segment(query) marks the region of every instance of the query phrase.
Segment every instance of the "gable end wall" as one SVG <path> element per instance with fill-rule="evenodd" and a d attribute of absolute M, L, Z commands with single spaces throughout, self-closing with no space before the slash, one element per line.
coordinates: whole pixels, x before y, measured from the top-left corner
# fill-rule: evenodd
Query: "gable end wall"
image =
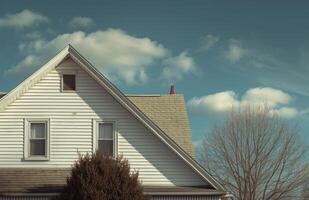
<path fill-rule="evenodd" d="M 69 168 L 78 157 L 78 152 L 82 153 L 91 152 L 93 147 L 92 140 L 92 135 L 93 119 L 104 120 L 116 120 L 118 132 L 118 154 L 123 154 L 129 161 L 133 169 L 139 170 L 140 178 L 144 185 L 166 185 L 189 186 L 207 185 L 208 184 L 182 160 L 139 122 L 85 72 L 70 59 L 64 62 L 58 67 L 45 76 L 38 82 L 0 113 L 0 167 L 49 167 Z M 24 120 L 28 118 L 50 118 L 50 160 L 37 162 L 23 160 L 24 128 Z M 77 73 L 77 93 L 60 93 L 61 75 L 62 71 L 73 71 Z"/>

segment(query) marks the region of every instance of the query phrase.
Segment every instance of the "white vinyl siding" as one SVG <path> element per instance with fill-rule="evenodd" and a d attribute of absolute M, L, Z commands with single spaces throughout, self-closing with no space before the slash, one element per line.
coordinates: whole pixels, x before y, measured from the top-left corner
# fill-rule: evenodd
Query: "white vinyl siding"
<path fill-rule="evenodd" d="M 37 83 L 27 91 L 26 91 L 4 110 L 0 114 L 0 167 L 70 167 L 78 157 L 78 153 L 92 152 L 95 144 L 93 144 L 93 119 L 99 119 L 103 120 L 106 118 L 117 121 L 117 152 L 129 160 L 132 169 L 139 170 L 139 175 L 143 184 L 148 185 L 176 185 L 180 186 L 191 185 L 204 185 L 208 184 L 182 160 L 171 150 L 147 129 L 125 109 L 93 79 L 70 59 L 64 62 L 58 67 L 46 75 Z M 46 116 L 50 119 L 49 123 L 50 129 L 49 142 L 50 146 L 49 153 L 49 160 L 40 162 L 27 161 L 23 160 L 24 126 L 24 119 L 31 118 L 45 118 Z M 76 71 L 76 91 L 67 93 L 61 92 L 61 76 L 62 72 L 67 70 Z"/>

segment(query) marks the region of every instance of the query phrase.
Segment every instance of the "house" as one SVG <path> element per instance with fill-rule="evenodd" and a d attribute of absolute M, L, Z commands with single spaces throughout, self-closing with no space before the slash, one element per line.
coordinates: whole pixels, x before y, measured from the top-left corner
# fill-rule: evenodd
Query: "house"
<path fill-rule="evenodd" d="M 15 200 L 19 199 L 36 200 L 49 199 L 61 191 L 72 165 L 78 157 L 78 153 L 94 152 L 96 149 L 112 155 L 121 154 L 128 159 L 132 169 L 139 170 L 139 177 L 144 187 L 144 192 L 154 200 L 203 200 L 220 200 L 226 193 L 222 186 L 201 167 L 195 160 L 188 120 L 183 96 L 174 94 L 164 95 L 126 96 L 71 46 L 69 45 L 27 79 L 6 95 L 1 95 L 0 110 L 0 200 Z"/>

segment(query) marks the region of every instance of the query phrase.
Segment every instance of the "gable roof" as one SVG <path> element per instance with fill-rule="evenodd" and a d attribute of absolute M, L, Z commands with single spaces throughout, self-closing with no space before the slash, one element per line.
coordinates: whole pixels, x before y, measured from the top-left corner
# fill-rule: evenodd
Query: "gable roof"
<path fill-rule="evenodd" d="M 194 158 L 194 148 L 192 142 L 191 132 L 183 95 L 127 95 L 128 98 L 148 117 L 166 133 L 180 146 Z"/>
<path fill-rule="evenodd" d="M 68 45 L 53 58 L 33 74 L 6 95 L 0 100 L 0 111 L 4 109 L 8 105 L 14 101 L 18 96 L 26 91 L 44 76 L 56 67 L 65 59 L 69 57 L 71 58 L 78 64 L 112 96 L 113 96 L 116 101 L 126 109 L 138 120 L 148 129 L 164 143 L 191 167 L 195 171 L 217 190 L 224 191 L 224 188 L 211 176 L 183 149 L 157 125 L 148 117 L 130 100 L 87 60 L 70 45 Z"/>

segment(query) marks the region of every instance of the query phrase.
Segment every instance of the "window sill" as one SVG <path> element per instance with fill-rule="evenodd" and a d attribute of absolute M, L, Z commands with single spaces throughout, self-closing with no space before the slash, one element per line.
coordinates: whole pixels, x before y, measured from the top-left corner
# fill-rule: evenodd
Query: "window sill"
<path fill-rule="evenodd" d="M 48 157 L 38 156 L 33 156 L 31 157 L 27 157 L 23 159 L 26 161 L 49 161 L 49 158 Z"/>
<path fill-rule="evenodd" d="M 61 90 L 61 93 L 76 93 L 76 90 Z"/>

